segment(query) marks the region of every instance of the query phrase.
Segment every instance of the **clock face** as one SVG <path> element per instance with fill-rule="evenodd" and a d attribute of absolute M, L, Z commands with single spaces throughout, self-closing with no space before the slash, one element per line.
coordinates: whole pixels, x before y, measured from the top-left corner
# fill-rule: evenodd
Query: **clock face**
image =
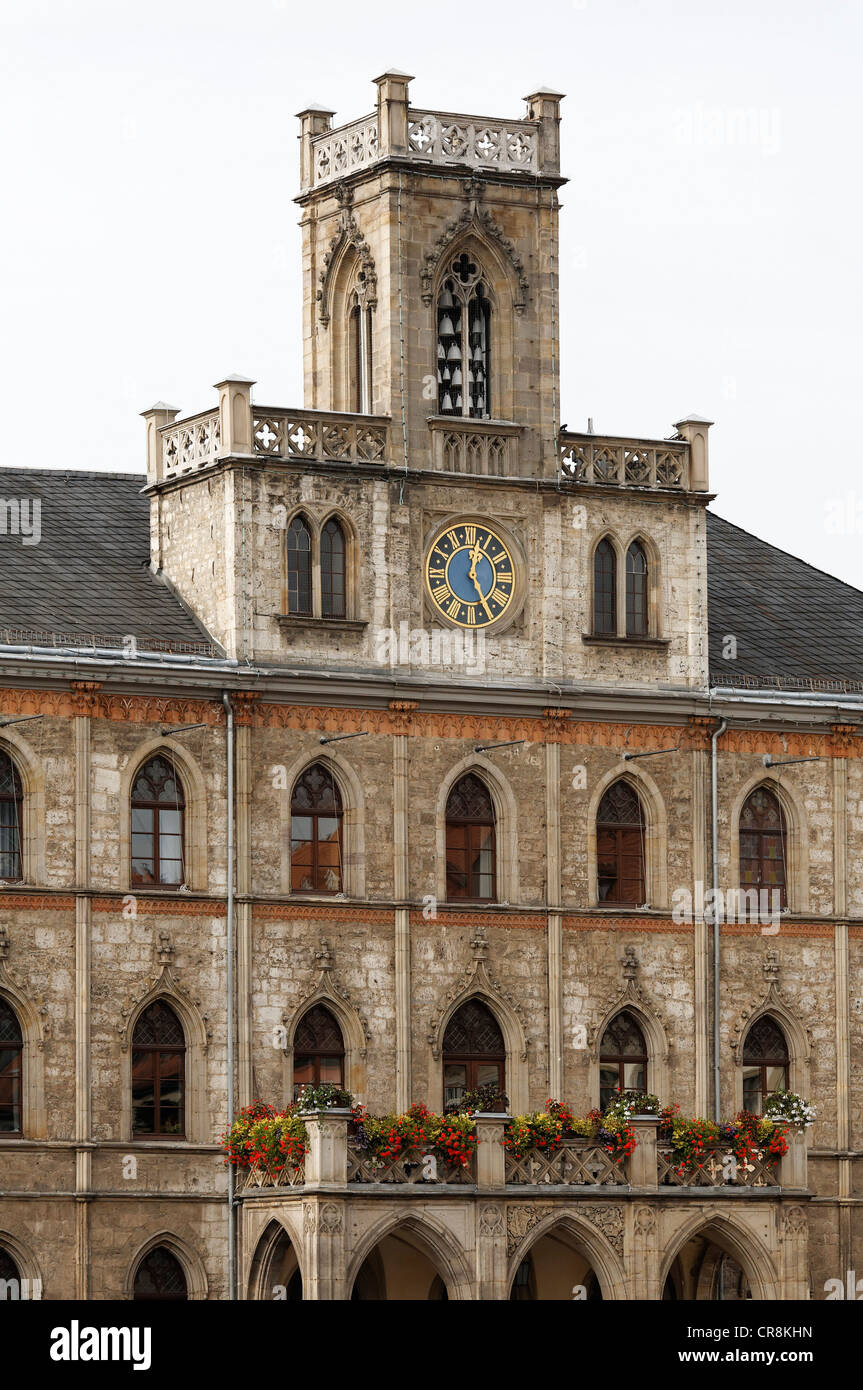
<path fill-rule="evenodd" d="M 450 622 L 465 628 L 485 627 L 501 618 L 511 606 L 515 589 L 515 567 L 510 549 L 493 528 L 480 522 L 456 522 L 439 533 L 429 549 L 425 569 L 426 585 L 434 608 Z"/>

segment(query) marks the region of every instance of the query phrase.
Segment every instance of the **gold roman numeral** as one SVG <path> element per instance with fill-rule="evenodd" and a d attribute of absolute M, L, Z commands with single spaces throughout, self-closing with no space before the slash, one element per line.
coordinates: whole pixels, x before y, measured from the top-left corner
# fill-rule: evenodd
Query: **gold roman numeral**
<path fill-rule="evenodd" d="M 447 614 L 452 618 L 457 618 L 461 605 L 461 600 L 456 596 L 452 601 L 447 610 Z"/>
<path fill-rule="evenodd" d="M 436 586 L 433 592 L 433 596 L 436 602 L 441 605 L 451 597 L 449 588 L 444 584 Z"/>

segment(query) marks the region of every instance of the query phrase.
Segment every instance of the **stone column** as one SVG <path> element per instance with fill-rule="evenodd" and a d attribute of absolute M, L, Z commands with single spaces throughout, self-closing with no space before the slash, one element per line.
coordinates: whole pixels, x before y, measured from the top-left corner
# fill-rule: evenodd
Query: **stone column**
<path fill-rule="evenodd" d="M 834 756 L 832 760 L 833 786 L 833 864 L 835 1001 L 837 1145 L 840 1155 L 847 1155 L 850 1148 L 851 1122 L 850 1109 L 851 1087 L 850 1050 L 850 990 L 847 885 L 847 807 L 848 787 L 846 754 L 850 738 L 855 738 L 856 726 L 836 724 L 832 727 Z M 852 1165 L 850 1157 L 840 1156 L 838 1163 L 838 1254 L 842 1272 L 854 1268 L 851 1225 L 853 1184 Z"/>
<path fill-rule="evenodd" d="M 778 1173 L 779 1181 L 782 1188 L 806 1190 L 808 1183 L 808 1176 L 806 1130 L 803 1126 L 793 1126 L 787 1134 L 788 1152 L 780 1159 Z"/>
<path fill-rule="evenodd" d="M 503 1141 L 508 1116 L 504 1114 L 478 1113 L 475 1117 L 477 1129 L 477 1185 L 480 1195 L 496 1193 L 497 1201 L 479 1201 L 475 1204 L 476 1220 L 476 1297 L 481 1300 L 502 1300 L 508 1297 L 505 1216 L 505 1151 Z"/>
<path fill-rule="evenodd" d="M 399 1113 L 406 1111 L 411 1102 L 411 955 L 408 856 L 408 739 L 405 732 L 396 732 L 393 739 L 393 853 L 394 895 L 396 903 L 394 928 L 396 1039 L 396 1108 Z"/>
<path fill-rule="evenodd" d="M 236 903 L 237 1041 L 237 1102 L 241 1109 L 253 1100 L 252 1058 L 253 1054 L 251 996 L 252 962 L 251 799 L 252 770 L 251 763 L 251 730 L 241 693 L 235 699 L 235 813 Z"/>
<path fill-rule="evenodd" d="M 709 492 L 709 465 L 708 432 L 713 422 L 696 415 L 692 415 L 676 423 L 678 434 L 689 443 L 689 490 Z"/>
<path fill-rule="evenodd" d="M 506 1114 L 490 1113 L 477 1113 L 475 1117 L 477 1132 L 477 1185 L 480 1190 L 494 1189 L 501 1192 L 505 1187 L 505 1157 L 504 1140 L 505 1126 L 509 1118 Z"/>
<path fill-rule="evenodd" d="M 345 1276 L 347 1265 L 346 1236 L 346 1204 L 344 1198 L 347 1176 L 347 1134 L 351 1111 L 331 1109 L 304 1116 L 310 1146 L 306 1155 L 303 1207 L 303 1297 L 312 1300 L 341 1300 L 346 1297 Z"/>
<path fill-rule="evenodd" d="M 633 1187 L 657 1189 L 657 1134 L 659 1122 L 658 1115 L 631 1116 L 630 1123 L 636 1137 L 636 1147 L 629 1159 L 629 1181 Z"/>
<path fill-rule="evenodd" d="M 548 1094 L 554 1098 L 563 1099 L 564 1081 L 563 1050 L 563 994 L 560 844 L 560 744 L 556 741 L 547 741 L 545 746 L 546 760 L 547 917 L 547 952 L 549 1031 Z"/>
<path fill-rule="evenodd" d="M 304 1119 L 309 1138 L 309 1148 L 305 1161 L 305 1188 L 343 1190 L 347 1180 L 347 1132 L 350 1119 L 350 1111 L 346 1109 L 332 1109 L 305 1115 Z"/>
<path fill-rule="evenodd" d="M 89 1211 L 91 1188 L 90 1022 L 91 958 L 90 844 L 91 840 L 91 731 L 89 714 L 81 714 L 74 718 L 75 776 L 75 878 L 78 891 L 75 898 L 75 1124 L 76 1158 L 76 1300 L 87 1300 L 90 1288 Z"/>
<path fill-rule="evenodd" d="M 149 484 L 163 480 L 163 471 L 162 440 L 159 431 L 161 427 L 173 423 L 179 413 L 179 409 L 160 401 L 140 414 L 146 423 L 146 466 L 147 480 Z"/>

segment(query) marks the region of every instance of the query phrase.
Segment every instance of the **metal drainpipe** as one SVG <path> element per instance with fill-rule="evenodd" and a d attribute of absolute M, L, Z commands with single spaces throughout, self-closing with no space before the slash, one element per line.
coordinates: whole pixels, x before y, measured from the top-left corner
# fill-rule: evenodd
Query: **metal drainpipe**
<path fill-rule="evenodd" d="M 227 957 L 226 1011 L 227 1017 L 227 1093 L 228 1129 L 232 1126 L 234 1118 L 234 1024 L 233 1013 L 234 991 L 234 733 L 233 710 L 229 694 L 223 691 L 222 699 L 226 714 L 227 841 L 226 855 L 227 867 L 227 941 L 226 945 Z M 228 1296 L 230 1301 L 236 1300 L 236 1222 L 233 1167 L 229 1164 L 227 1168 L 228 1232 Z"/>
<path fill-rule="evenodd" d="M 727 722 L 724 718 L 711 737 L 711 814 L 713 915 L 713 1059 L 714 1081 L 714 1119 L 718 1122 L 720 1118 L 720 1064 L 719 1041 L 720 1037 L 719 1018 L 720 984 L 720 928 L 718 908 L 718 798 L 717 743 L 727 727 Z"/>

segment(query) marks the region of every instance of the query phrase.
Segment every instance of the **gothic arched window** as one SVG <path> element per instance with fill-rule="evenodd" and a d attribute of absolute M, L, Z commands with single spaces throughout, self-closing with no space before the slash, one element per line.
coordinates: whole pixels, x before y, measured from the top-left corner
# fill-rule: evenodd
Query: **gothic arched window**
<path fill-rule="evenodd" d="M 351 295 L 348 319 L 348 351 L 349 409 L 357 413 L 371 413 L 372 345 L 372 308 L 363 303 L 360 294 L 356 291 Z M 365 280 L 364 272 L 360 272 L 358 279 Z"/>
<path fill-rule="evenodd" d="M 744 889 L 765 889 L 771 894 L 766 907 L 772 907 L 774 890 L 779 893 L 779 907 L 787 907 L 786 864 L 786 827 L 784 814 L 778 798 L 769 788 L 763 786 L 755 789 L 747 798 L 740 813 L 739 832 L 740 885 Z"/>
<path fill-rule="evenodd" d="M 457 1109 L 466 1092 L 494 1084 L 502 1093 L 505 1088 L 505 1045 L 499 1024 L 489 1008 L 481 1000 L 469 999 L 457 1010 L 447 1025 L 443 1040 L 444 1110 Z"/>
<path fill-rule="evenodd" d="M 621 780 L 613 784 L 603 795 L 597 814 L 597 867 L 599 901 L 640 906 L 645 903 L 645 827 L 641 801 L 631 784 Z"/>
<path fill-rule="evenodd" d="M 182 782 L 170 758 L 164 754 L 158 754 L 150 759 L 138 772 L 133 785 L 131 799 L 131 852 L 133 885 L 152 885 L 177 888 L 185 881 L 184 835 L 185 799 Z"/>
<path fill-rule="evenodd" d="M 604 1111 L 617 1097 L 619 1093 L 642 1093 L 647 1091 L 647 1050 L 643 1033 L 631 1012 L 624 1011 L 614 1017 L 604 1031 L 600 1046 L 600 1108 Z"/>
<path fill-rule="evenodd" d="M 626 556 L 626 636 L 631 637 L 647 636 L 649 628 L 648 595 L 648 570 L 646 554 L 643 545 L 638 541 L 634 541 L 628 548 Z"/>
<path fill-rule="evenodd" d="M 440 414 L 487 419 L 491 413 L 490 359 L 491 305 L 481 268 L 465 251 L 452 261 L 449 274 L 441 286 L 437 304 L 437 359 L 438 409 Z"/>
<path fill-rule="evenodd" d="M 617 630 L 616 601 L 616 553 L 610 540 L 606 537 L 599 542 L 594 553 L 593 633 L 598 636 L 615 636 Z"/>
<path fill-rule="evenodd" d="M 183 1028 L 176 1014 L 166 1001 L 158 999 L 143 1010 L 135 1025 L 132 1043 L 132 1134 L 137 1137 L 158 1135 L 163 1138 L 182 1138 L 184 1133 L 185 1065 L 186 1046 Z"/>
<path fill-rule="evenodd" d="M 468 773 L 459 780 L 449 793 L 446 810 L 446 899 L 494 900 L 496 896 L 496 856 L 494 808 L 488 787 L 475 773 Z"/>
<path fill-rule="evenodd" d="M 745 1038 L 742 1057 L 743 1067 L 743 1109 L 751 1113 L 762 1115 L 766 1098 L 775 1091 L 788 1089 L 789 1054 L 784 1033 L 777 1022 L 769 1015 L 762 1015 L 751 1026 Z"/>
<path fill-rule="evenodd" d="M 340 793 L 330 770 L 321 764 L 314 764 L 303 773 L 294 786 L 291 805 L 291 889 L 295 892 L 338 893 L 342 891 L 342 827 L 343 813 Z"/>
<path fill-rule="evenodd" d="M 312 615 L 312 561 L 311 532 L 304 518 L 297 514 L 292 520 L 288 528 L 287 541 L 287 568 L 288 610 L 290 614 L 305 615 Z"/>
<path fill-rule="evenodd" d="M 0 879 L 19 880 L 22 876 L 21 845 L 21 834 L 23 799 L 21 779 L 12 758 L 4 751 L 0 751 Z"/>
<path fill-rule="evenodd" d="M 6 1000 L 0 998 L 0 1135 L 21 1135 L 22 1129 L 23 1035 L 16 1014 Z"/>
<path fill-rule="evenodd" d="M 6 1248 L 0 1247 L 0 1280 L 6 1286 L 19 1287 L 22 1281 L 16 1262 Z M 7 1298 L 11 1295 L 7 1293 Z"/>
<path fill-rule="evenodd" d="M 332 1013 L 323 1004 L 316 1004 L 301 1019 L 296 1029 L 293 1042 L 294 1058 L 293 1081 L 293 1099 L 297 1100 L 306 1085 L 316 1086 L 327 1082 L 344 1087 L 344 1069 L 345 1049 L 341 1030 Z"/>
<path fill-rule="evenodd" d="M 320 551 L 322 616 L 327 617 L 344 618 L 346 614 L 346 548 L 344 532 L 338 521 L 331 517 L 324 526 L 321 534 Z"/>
<path fill-rule="evenodd" d="M 135 1275 L 133 1297 L 134 1301 L 183 1301 L 188 1299 L 188 1293 L 186 1277 L 180 1262 L 174 1254 L 164 1246 L 157 1246 L 146 1255 L 139 1265 Z"/>

